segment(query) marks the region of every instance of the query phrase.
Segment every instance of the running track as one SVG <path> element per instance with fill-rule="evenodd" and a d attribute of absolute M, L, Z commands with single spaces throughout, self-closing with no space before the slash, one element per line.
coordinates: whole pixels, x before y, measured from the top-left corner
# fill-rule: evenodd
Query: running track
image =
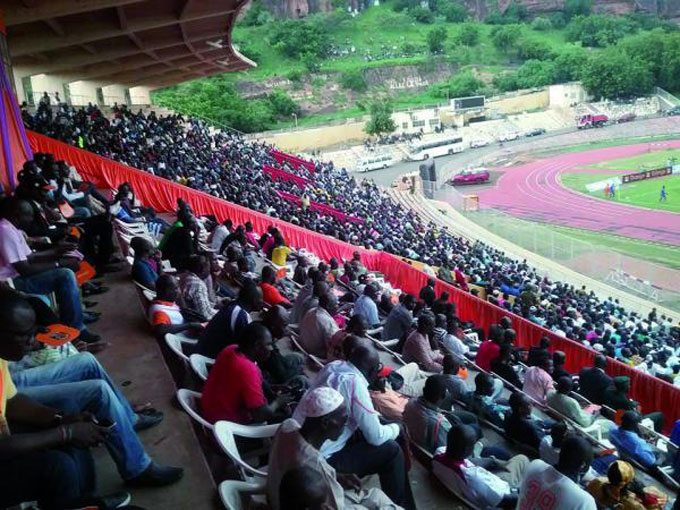
<path fill-rule="evenodd" d="M 671 148 L 680 148 L 680 140 L 667 141 L 615 147 L 565 154 L 506 169 L 495 187 L 479 192 L 481 207 L 498 209 L 514 216 L 573 227 L 586 229 L 676 245 L 680 245 L 680 214 L 669 212 L 648 210 L 607 201 L 603 199 L 591 198 L 563 187 L 560 181 L 560 174 L 581 166 L 618 158 L 628 157 L 656 150 Z M 593 173 L 607 173 L 599 170 L 593 169 Z"/>

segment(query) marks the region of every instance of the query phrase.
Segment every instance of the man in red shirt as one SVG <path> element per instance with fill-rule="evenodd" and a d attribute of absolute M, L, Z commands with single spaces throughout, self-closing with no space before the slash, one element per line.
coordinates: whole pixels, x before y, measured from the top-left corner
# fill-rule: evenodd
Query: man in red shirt
<path fill-rule="evenodd" d="M 493 324 L 489 328 L 489 339 L 486 341 L 480 344 L 475 361 L 476 364 L 485 371 L 488 372 L 491 370 L 491 361 L 499 356 L 502 333 L 498 325 Z"/>
<path fill-rule="evenodd" d="M 276 277 L 276 273 L 273 267 L 265 265 L 262 269 L 260 288 L 261 288 L 263 295 L 263 301 L 271 306 L 280 305 L 284 306 L 286 308 L 290 308 L 291 304 L 289 300 L 282 295 L 275 285 Z"/>
<path fill-rule="evenodd" d="M 273 347 L 271 332 L 260 322 L 252 322 L 244 328 L 237 344 L 228 346 L 221 351 L 204 386 L 201 402 L 202 416 L 211 423 L 221 420 L 225 420 L 243 424 L 267 421 L 271 422 L 280 421 L 285 418 L 285 405 L 292 400 L 288 395 L 278 395 L 270 405 L 263 391 L 263 378 L 258 364 L 263 363 L 269 358 Z"/>

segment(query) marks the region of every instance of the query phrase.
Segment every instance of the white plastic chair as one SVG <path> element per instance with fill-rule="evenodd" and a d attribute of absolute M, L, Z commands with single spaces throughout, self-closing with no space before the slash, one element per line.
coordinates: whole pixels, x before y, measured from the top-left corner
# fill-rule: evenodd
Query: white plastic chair
<path fill-rule="evenodd" d="M 183 351 L 183 345 L 193 345 L 198 341 L 189 339 L 185 337 L 175 334 L 169 333 L 165 335 L 165 341 L 169 348 L 187 365 L 189 364 L 189 357 Z"/>
<path fill-rule="evenodd" d="M 258 478 L 256 482 L 246 482 L 234 480 L 228 480 L 224 481 L 219 485 L 218 490 L 222 503 L 227 510 L 245 510 L 249 506 L 244 504 L 244 497 L 249 497 L 255 495 L 264 495 L 266 491 L 266 481 Z"/>
<path fill-rule="evenodd" d="M 226 421 L 218 421 L 214 426 L 214 431 L 215 437 L 218 443 L 223 450 L 237 466 L 241 474 L 244 478 L 249 474 L 263 477 L 267 477 L 267 467 L 255 468 L 244 461 L 238 449 L 236 442 L 236 436 L 257 439 L 261 439 L 270 438 L 274 436 L 280 424 L 264 425 L 243 425 Z"/>
<path fill-rule="evenodd" d="M 208 377 L 209 372 L 209 368 L 215 363 L 215 360 L 200 354 L 191 354 L 189 357 L 189 362 L 191 367 L 196 374 L 202 381 L 206 381 Z"/>
<path fill-rule="evenodd" d="M 181 406 L 190 417 L 204 428 L 212 431 L 214 427 L 200 415 L 200 405 L 201 393 L 186 389 L 179 389 L 177 392 L 177 398 Z"/>

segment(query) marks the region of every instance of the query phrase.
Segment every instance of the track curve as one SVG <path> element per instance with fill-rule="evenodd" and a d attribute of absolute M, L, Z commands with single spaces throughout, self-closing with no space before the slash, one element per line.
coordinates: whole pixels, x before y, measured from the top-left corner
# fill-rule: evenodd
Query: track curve
<path fill-rule="evenodd" d="M 496 186 L 478 193 L 481 207 L 498 209 L 513 216 L 566 226 L 585 229 L 675 245 L 680 245 L 680 214 L 672 212 L 649 210 L 590 197 L 570 190 L 561 185 L 560 174 L 579 166 L 592 164 L 613 159 L 629 157 L 651 151 L 680 147 L 680 140 L 674 140 L 613 147 L 560 155 L 505 169 Z M 592 172 L 605 173 L 598 170 Z"/>

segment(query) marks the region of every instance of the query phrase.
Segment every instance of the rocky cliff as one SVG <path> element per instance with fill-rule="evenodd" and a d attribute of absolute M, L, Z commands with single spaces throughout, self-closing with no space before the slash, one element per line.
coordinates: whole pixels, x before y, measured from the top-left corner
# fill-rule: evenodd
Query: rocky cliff
<path fill-rule="evenodd" d="M 618 14 L 625 14 L 637 11 L 647 12 L 668 18 L 680 17 L 680 0 L 594 0 L 594 11 Z M 264 4 L 278 17 L 301 17 L 313 12 L 323 12 L 331 10 L 334 2 L 330 0 L 263 0 Z M 505 9 L 513 0 L 463 0 L 473 14 L 481 19 L 498 5 L 501 10 Z M 537 14 L 562 10 L 564 6 L 564 0 L 516 0 L 527 8 L 530 13 Z M 363 3 L 358 0 L 347 0 L 347 4 L 355 8 Z"/>

